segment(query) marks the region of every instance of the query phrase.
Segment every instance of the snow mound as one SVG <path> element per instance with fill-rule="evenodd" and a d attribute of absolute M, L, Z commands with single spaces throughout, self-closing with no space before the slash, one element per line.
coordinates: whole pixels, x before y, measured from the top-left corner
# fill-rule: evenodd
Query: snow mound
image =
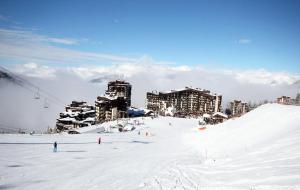
<path fill-rule="evenodd" d="M 288 135 L 300 130 L 299 126 L 300 120 L 300 107 L 275 104 L 265 104 L 239 118 L 230 119 L 226 122 L 213 126 L 208 126 L 206 130 L 194 130 L 186 135 L 184 136 L 186 143 L 198 150 L 203 157 L 208 158 L 208 157 L 215 158 L 225 158 L 239 154 L 243 152 L 247 152 L 251 149 L 259 148 L 267 146 L 273 143 L 280 138 Z"/>

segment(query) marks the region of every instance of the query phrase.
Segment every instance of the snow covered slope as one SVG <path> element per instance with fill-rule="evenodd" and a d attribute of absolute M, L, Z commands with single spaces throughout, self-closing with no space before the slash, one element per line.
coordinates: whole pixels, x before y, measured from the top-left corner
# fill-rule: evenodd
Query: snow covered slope
<path fill-rule="evenodd" d="M 215 157 L 234 156 L 244 151 L 248 151 L 251 149 L 257 149 L 266 146 L 270 146 L 278 139 L 292 135 L 300 129 L 300 107 L 294 106 L 288 106 L 276 104 L 266 104 L 250 112 L 239 118 L 233 119 L 221 124 L 210 127 L 205 133 L 193 133 L 193 140 L 188 141 L 195 145 L 200 149 L 206 148 L 210 156 Z M 188 139 L 191 139 L 191 136 L 187 135 Z"/>
<path fill-rule="evenodd" d="M 0 189 L 105 189 L 109 190 L 114 189 L 256 189 L 300 189 L 300 107 L 269 104 L 260 107 L 237 119 L 228 121 L 222 124 L 214 126 L 208 126 L 206 130 L 198 130 L 197 119 L 188 119 L 164 117 L 154 119 L 146 118 L 142 121 L 145 125 L 137 126 L 136 130 L 131 132 L 102 134 L 94 133 L 87 133 L 76 135 L 59 134 L 55 135 L 0 135 Z M 52 145 L 54 141 L 58 141 L 58 153 L 52 153 Z M 100 136 L 103 143 L 98 146 L 97 141 Z M 104 125 L 115 124 L 111 122 Z M 95 131 L 95 126 L 90 129 Z"/>

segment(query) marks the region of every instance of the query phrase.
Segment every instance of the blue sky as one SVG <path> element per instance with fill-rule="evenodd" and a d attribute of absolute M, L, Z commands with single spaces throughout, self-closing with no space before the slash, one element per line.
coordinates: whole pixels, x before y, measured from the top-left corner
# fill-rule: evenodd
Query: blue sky
<path fill-rule="evenodd" d="M 4 33 L 15 31 L 28 31 L 33 38 L 38 37 L 40 41 L 47 42 L 49 46 L 82 52 L 91 52 L 124 57 L 134 58 L 146 55 L 156 60 L 171 62 L 177 65 L 194 65 L 215 66 L 231 69 L 266 69 L 272 71 L 285 71 L 295 73 L 300 73 L 300 1 L 279 1 L 275 0 L 265 1 L 250 1 L 245 0 L 229 1 L 173 1 L 169 0 L 161 1 L 124 1 L 104 1 L 37 1 L 28 0 L 24 1 L 2 0 L 0 4 L 0 28 L 5 29 Z M 9 53 L 0 50 L 2 64 L 24 62 L 20 57 L 5 55 Z M 106 60 L 104 64 L 111 64 L 110 60 Z M 6 34 L 0 36 L 0 38 L 7 38 Z M 71 40 L 69 43 L 60 40 Z M 15 40 L 19 39 L 20 33 Z"/>

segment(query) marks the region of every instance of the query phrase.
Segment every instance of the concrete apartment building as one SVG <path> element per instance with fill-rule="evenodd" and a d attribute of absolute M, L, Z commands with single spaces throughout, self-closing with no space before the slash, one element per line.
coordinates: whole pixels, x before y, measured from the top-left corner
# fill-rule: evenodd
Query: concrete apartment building
<path fill-rule="evenodd" d="M 130 83 L 124 81 L 118 80 L 114 81 L 112 81 L 108 83 L 107 89 L 104 95 L 100 96 L 98 96 L 96 102 L 95 100 L 96 116 L 96 121 L 99 123 L 106 121 L 110 121 L 119 118 L 127 117 L 127 108 L 132 105 L 131 104 L 131 91 L 132 87 Z"/>
<path fill-rule="evenodd" d="M 178 116 L 183 115 L 181 116 L 196 115 L 194 116 L 202 115 L 205 113 L 212 114 L 216 112 L 220 112 L 221 108 L 222 96 L 210 93 L 210 91 L 197 88 L 187 87 L 177 90 L 173 90 L 166 92 L 147 92 L 146 97 L 146 108 L 153 111 L 158 114 L 163 114 L 168 108 L 172 107 L 175 111 Z"/>

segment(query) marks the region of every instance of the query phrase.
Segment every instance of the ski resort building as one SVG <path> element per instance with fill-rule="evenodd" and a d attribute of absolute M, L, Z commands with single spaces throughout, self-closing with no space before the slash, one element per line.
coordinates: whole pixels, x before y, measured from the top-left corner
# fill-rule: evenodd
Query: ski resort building
<path fill-rule="evenodd" d="M 65 112 L 60 113 L 60 117 L 61 118 L 57 119 L 56 126 L 56 130 L 59 131 L 69 130 L 72 129 L 86 126 L 95 124 L 95 118 L 96 112 L 94 107 L 90 105 L 83 101 L 72 101 L 72 103 L 65 108 Z"/>
<path fill-rule="evenodd" d="M 212 119 L 214 124 L 219 123 L 221 123 L 228 119 L 228 116 L 226 114 L 219 112 L 217 112 L 212 115 Z"/>
<path fill-rule="evenodd" d="M 248 104 L 239 100 L 235 100 L 231 102 L 230 103 L 231 116 L 235 117 L 240 116 L 248 112 L 249 112 L 249 108 Z"/>
<path fill-rule="evenodd" d="M 300 95 L 299 92 L 296 96 L 296 98 L 294 99 L 288 96 L 282 96 L 278 98 L 277 99 L 277 103 L 281 104 L 290 105 L 300 105 Z"/>
<path fill-rule="evenodd" d="M 277 103 L 282 104 L 291 104 L 292 100 L 291 97 L 286 96 L 282 96 L 278 98 L 277 99 Z"/>
<path fill-rule="evenodd" d="M 174 113 L 174 116 L 195 116 L 202 115 L 205 113 L 212 114 L 216 112 L 220 112 L 221 108 L 222 96 L 210 93 L 210 91 L 197 88 L 186 87 L 178 90 L 173 90 L 166 92 L 147 92 L 146 97 L 146 108 L 152 110 L 158 114 L 165 115 L 167 112 L 171 114 Z"/>
<path fill-rule="evenodd" d="M 95 100 L 96 114 L 96 118 L 97 122 L 101 122 L 114 120 L 118 118 L 122 118 L 128 116 L 126 115 L 127 109 L 127 103 L 124 97 L 112 96 L 106 95 L 102 95 L 104 96 L 98 96 L 96 102 Z"/>
<path fill-rule="evenodd" d="M 108 83 L 108 86 L 106 91 L 104 95 L 100 96 L 98 96 L 96 102 L 95 100 L 96 114 L 96 121 L 100 123 L 106 121 L 110 121 L 119 118 L 127 117 L 127 109 L 131 104 L 131 89 L 132 87 L 128 82 L 116 80 L 117 81 L 112 81 Z"/>
<path fill-rule="evenodd" d="M 117 80 L 115 81 L 111 81 L 108 83 L 108 87 L 106 93 L 107 94 L 108 94 L 119 97 L 124 97 L 125 102 L 126 100 L 127 107 L 130 107 L 131 105 L 131 91 L 132 87 L 130 83 L 121 80 Z"/>
<path fill-rule="evenodd" d="M 147 92 L 146 95 L 146 108 L 155 112 L 156 113 L 158 113 L 160 108 L 160 97 L 158 92 Z"/>

